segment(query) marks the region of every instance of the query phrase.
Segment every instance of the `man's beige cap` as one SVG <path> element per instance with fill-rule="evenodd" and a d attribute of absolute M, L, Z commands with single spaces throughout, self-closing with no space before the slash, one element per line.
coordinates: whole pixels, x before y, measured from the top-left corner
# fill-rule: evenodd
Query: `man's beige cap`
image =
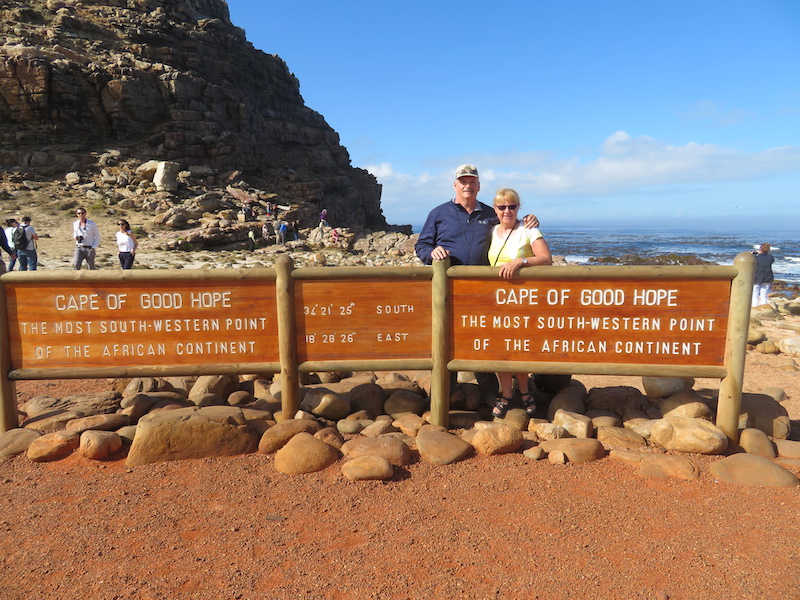
<path fill-rule="evenodd" d="M 459 179 L 461 177 L 479 177 L 477 167 L 471 164 L 464 164 L 456 168 L 455 179 Z"/>

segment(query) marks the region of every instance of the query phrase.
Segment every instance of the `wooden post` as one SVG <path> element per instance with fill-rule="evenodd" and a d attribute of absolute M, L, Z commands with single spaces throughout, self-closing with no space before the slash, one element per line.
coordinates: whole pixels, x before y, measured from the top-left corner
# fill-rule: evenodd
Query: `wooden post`
<path fill-rule="evenodd" d="M 280 374 L 281 380 L 281 407 L 283 415 L 291 417 L 299 410 L 299 379 L 297 353 L 296 326 L 294 284 L 292 276 L 293 262 L 288 256 L 282 255 L 276 261 L 276 293 L 278 324 L 279 352 L 281 368 Z"/>
<path fill-rule="evenodd" d="M 0 284 L 0 433 L 19 427 L 15 384 L 7 377 L 11 367 L 10 360 L 10 348 L 5 289 L 4 285 Z M 0 274 L 5 272 L 2 261 L 0 261 Z"/>
<path fill-rule="evenodd" d="M 731 284 L 730 304 L 724 362 L 728 373 L 721 381 L 719 394 L 716 423 L 717 427 L 723 431 L 729 439 L 729 443 L 737 444 L 739 435 L 738 429 L 745 364 L 747 340 L 755 266 L 755 257 L 749 252 L 741 252 L 734 261 L 734 265 L 739 269 Z"/>
<path fill-rule="evenodd" d="M 448 427 L 449 417 L 450 375 L 447 367 L 449 360 L 449 348 L 450 324 L 449 313 L 449 291 L 447 270 L 450 265 L 449 259 L 433 261 L 432 300 L 432 342 L 431 357 L 433 362 L 431 377 L 431 399 L 432 423 L 439 426 Z"/>

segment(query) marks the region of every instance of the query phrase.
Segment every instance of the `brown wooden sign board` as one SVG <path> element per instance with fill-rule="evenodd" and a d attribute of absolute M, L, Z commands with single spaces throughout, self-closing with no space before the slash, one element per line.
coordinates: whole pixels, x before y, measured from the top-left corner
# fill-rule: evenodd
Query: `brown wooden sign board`
<path fill-rule="evenodd" d="M 645 364 L 722 366 L 724 360 L 731 280 L 696 280 L 675 281 L 662 279 L 615 281 L 594 278 L 590 280 L 528 280 L 450 279 L 451 316 L 452 322 L 450 345 L 454 360 Z"/>
<path fill-rule="evenodd" d="M 42 282 L 6 283 L 5 288 L 9 328 L 11 369 L 93 368 L 115 366 L 188 365 L 278 361 L 278 343 L 274 281 L 199 281 L 177 280 L 173 281 L 156 281 L 82 282 L 78 285 Z"/>
<path fill-rule="evenodd" d="M 298 361 L 430 358 L 432 321 L 431 306 L 431 281 L 349 280 L 330 281 L 296 281 L 295 289 Z"/>

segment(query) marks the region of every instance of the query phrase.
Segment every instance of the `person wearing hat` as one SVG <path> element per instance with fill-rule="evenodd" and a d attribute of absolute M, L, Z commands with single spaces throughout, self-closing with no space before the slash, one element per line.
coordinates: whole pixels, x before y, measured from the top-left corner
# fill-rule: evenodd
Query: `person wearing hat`
<path fill-rule="evenodd" d="M 430 265 L 435 260 L 451 259 L 451 265 L 488 265 L 488 251 L 491 241 L 493 228 L 499 221 L 492 207 L 478 201 L 477 196 L 480 189 L 480 181 L 477 167 L 471 164 L 463 164 L 456 169 L 454 182 L 455 198 L 436 207 L 429 214 L 415 246 L 416 256 L 424 263 Z M 494 399 L 499 387 L 495 373 L 476 373 L 476 377 L 482 390 Z M 524 227 L 537 227 L 540 221 L 533 215 L 527 215 L 524 219 Z M 451 390 L 455 387 L 457 373 L 451 372 Z"/>
<path fill-rule="evenodd" d="M 454 199 L 436 207 L 429 213 L 415 246 L 415 252 L 422 262 L 429 265 L 435 260 L 450 258 L 452 265 L 488 265 L 488 250 L 491 239 L 493 227 L 499 223 L 492 207 L 478 201 L 477 196 L 480 189 L 480 181 L 477 167 L 471 164 L 463 164 L 456 169 L 454 185 L 455 193 Z M 538 227 L 539 221 L 534 215 L 528 215 L 523 218 L 525 228 Z"/>

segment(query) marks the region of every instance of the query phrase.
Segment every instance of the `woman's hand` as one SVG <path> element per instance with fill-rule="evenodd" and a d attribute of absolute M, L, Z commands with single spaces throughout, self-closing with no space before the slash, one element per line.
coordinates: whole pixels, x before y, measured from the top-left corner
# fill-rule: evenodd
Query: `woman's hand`
<path fill-rule="evenodd" d="M 499 276 L 507 280 L 511 280 L 520 269 L 523 265 L 523 259 L 517 258 L 504 264 L 500 267 Z"/>

